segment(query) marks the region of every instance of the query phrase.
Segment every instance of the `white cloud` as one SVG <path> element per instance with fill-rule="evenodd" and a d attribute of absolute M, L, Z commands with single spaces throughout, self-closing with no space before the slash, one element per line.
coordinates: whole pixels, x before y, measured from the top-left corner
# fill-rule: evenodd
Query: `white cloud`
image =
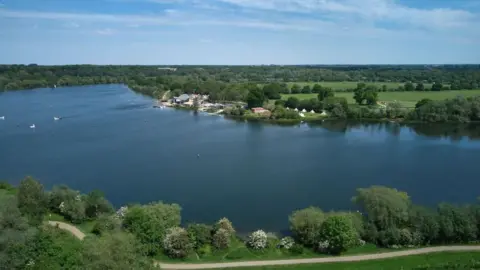
<path fill-rule="evenodd" d="M 219 0 L 219 1 L 241 7 L 277 11 L 283 11 L 314 14 L 314 15 L 343 14 L 350 16 L 356 16 L 361 19 L 375 21 L 380 20 L 384 20 L 424 27 L 445 28 L 465 26 L 472 22 L 479 23 L 478 15 L 470 12 L 466 10 L 438 8 L 434 9 L 423 9 L 413 8 L 401 5 L 393 0 L 265 0 L 261 1 L 257 0 Z"/>
<path fill-rule="evenodd" d="M 116 31 L 112 29 L 108 28 L 104 28 L 106 29 L 102 29 L 96 30 L 96 33 L 100 35 L 113 35 Z"/>
<path fill-rule="evenodd" d="M 68 28 L 79 28 L 80 26 L 78 23 L 74 22 L 67 22 L 69 23 L 65 23 L 64 26 Z"/>

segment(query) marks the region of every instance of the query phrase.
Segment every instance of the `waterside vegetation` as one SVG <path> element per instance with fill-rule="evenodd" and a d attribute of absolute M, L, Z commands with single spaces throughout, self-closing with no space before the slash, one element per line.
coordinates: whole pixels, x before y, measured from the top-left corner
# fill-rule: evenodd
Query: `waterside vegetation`
<path fill-rule="evenodd" d="M 127 85 L 135 91 L 162 100 L 170 100 L 183 94 L 198 94 L 208 97 L 209 103 L 227 103 L 235 105 L 224 112 L 228 116 L 241 119 L 285 123 L 297 123 L 301 121 L 315 121 L 327 119 L 368 119 L 415 122 L 474 122 L 479 120 L 477 95 L 480 82 L 480 65 L 411 66 L 237 66 L 176 66 L 167 68 L 160 66 L 97 66 L 87 65 L 65 66 L 41 66 L 33 65 L 0 65 L 0 90 L 28 89 L 42 87 L 121 83 Z M 261 113 L 250 111 L 257 107 L 265 108 Z M 290 108 L 301 112 L 288 112 Z M 192 103 L 191 108 L 197 110 Z"/>
<path fill-rule="evenodd" d="M 243 237 L 226 217 L 212 224 L 181 224 L 181 206 L 156 201 L 145 205 L 136 204 L 125 206 L 115 210 L 98 190 L 85 195 L 64 186 L 55 187 L 49 192 L 37 181 L 27 176 L 16 189 L 5 182 L 0 185 L 0 264 L 8 269 L 148 269 L 153 266 L 152 260 L 194 262 L 212 262 L 316 257 L 378 252 L 395 249 L 405 249 L 433 245 L 478 244 L 480 239 L 480 203 L 466 205 L 440 204 L 434 209 L 414 205 L 406 192 L 380 186 L 359 189 L 352 201 L 358 210 L 326 212 L 315 206 L 294 211 L 289 217 L 291 236 L 257 230 Z M 51 219 L 52 214 L 78 226 L 88 235 L 81 243 L 55 228 L 45 227 L 44 221 Z M 86 223 L 94 225 L 81 226 Z"/>

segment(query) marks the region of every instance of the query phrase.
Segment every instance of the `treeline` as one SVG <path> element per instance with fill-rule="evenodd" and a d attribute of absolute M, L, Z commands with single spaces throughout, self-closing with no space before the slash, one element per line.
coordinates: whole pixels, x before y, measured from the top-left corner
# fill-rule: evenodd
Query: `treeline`
<path fill-rule="evenodd" d="M 169 90 L 177 90 L 185 92 L 191 92 L 195 90 L 211 94 L 218 94 L 218 99 L 233 99 L 231 91 L 238 91 L 237 87 L 230 88 L 232 84 L 243 84 L 248 83 L 265 84 L 274 82 L 280 83 L 283 91 L 291 93 L 308 92 L 308 88 L 294 86 L 288 87 L 285 82 L 309 82 L 313 83 L 330 82 L 397 82 L 405 84 L 394 89 L 387 88 L 383 90 L 406 91 L 411 91 L 411 84 L 415 84 L 415 88 L 428 90 L 463 89 L 474 89 L 479 87 L 480 81 L 480 65 L 439 66 L 294 66 L 173 66 L 174 70 L 158 66 L 106 66 L 84 65 L 54 66 L 41 66 L 33 65 L 0 65 L 0 90 L 28 89 L 41 87 L 64 86 L 123 83 L 151 95 L 157 92 Z M 423 84 L 436 84 L 435 88 L 422 87 Z M 347 91 L 350 89 L 341 89 Z"/>
<path fill-rule="evenodd" d="M 259 229 L 245 238 L 240 238 L 231 222 L 226 217 L 213 224 L 192 223 L 182 227 L 180 205 L 159 202 L 142 205 L 133 205 L 122 207 L 115 212 L 109 202 L 98 191 L 84 195 L 65 187 L 57 187 L 50 191 L 45 191 L 40 183 L 31 178 L 25 178 L 16 189 L 7 184 L 0 184 L 0 265 L 6 269 L 148 269 L 154 266 L 147 256 L 166 255 L 173 259 L 185 258 L 194 253 L 200 258 L 226 250 L 230 259 L 250 259 L 247 254 L 261 256 L 262 252 L 273 252 L 285 257 L 298 255 L 307 251 L 328 254 L 340 254 L 352 248 L 362 246 L 368 243 L 387 248 L 402 248 L 422 246 L 478 243 L 480 239 L 480 204 L 458 205 L 442 203 L 435 208 L 428 208 L 414 205 L 406 193 L 398 190 L 379 186 L 358 189 L 352 200 L 360 211 L 323 212 L 320 208 L 312 207 L 295 211 L 288 218 L 293 237 L 287 236 L 282 238 Z M 51 213 L 56 213 L 72 223 L 81 223 L 86 220 L 94 221 L 93 234 L 81 242 L 49 226 L 43 226 L 43 221 Z M 239 250 L 251 250 L 246 253 Z"/>

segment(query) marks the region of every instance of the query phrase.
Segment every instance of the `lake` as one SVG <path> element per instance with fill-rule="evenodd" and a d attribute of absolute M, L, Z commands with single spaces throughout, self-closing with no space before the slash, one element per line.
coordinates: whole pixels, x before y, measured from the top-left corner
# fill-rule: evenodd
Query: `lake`
<path fill-rule="evenodd" d="M 38 179 L 48 188 L 58 184 L 66 184 L 85 193 L 98 188 L 118 207 L 130 202 L 144 203 L 154 201 L 174 202 L 181 205 L 183 221 L 213 222 L 224 216 L 230 218 L 238 230 L 244 232 L 260 228 L 271 231 L 279 231 L 288 228 L 288 216 L 293 210 L 314 205 L 326 210 L 355 209 L 350 200 L 357 188 L 375 185 L 383 185 L 407 191 L 415 203 L 433 205 L 441 201 L 458 202 L 473 202 L 480 193 L 477 168 L 480 157 L 480 126 L 465 127 L 420 125 L 408 127 L 392 123 L 376 124 L 352 124 L 340 122 L 326 122 L 320 125 L 303 124 L 289 127 L 232 121 L 219 116 L 196 115 L 189 111 L 152 108 L 153 101 L 149 98 L 135 93 L 120 84 L 95 86 L 46 89 L 0 93 L 0 116 L 5 116 L 5 120 L 0 120 L 0 178 L 16 184 L 28 174 Z M 62 116 L 62 120 L 54 121 L 53 116 Z M 29 128 L 35 123 L 36 129 Z"/>

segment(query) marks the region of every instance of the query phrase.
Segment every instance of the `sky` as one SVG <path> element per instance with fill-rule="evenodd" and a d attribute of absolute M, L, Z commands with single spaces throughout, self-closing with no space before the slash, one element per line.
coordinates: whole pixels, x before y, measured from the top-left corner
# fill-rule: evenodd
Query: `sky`
<path fill-rule="evenodd" d="M 480 0 L 0 0 L 0 64 L 28 64 L 33 63 L 49 65 L 72 64 L 90 64 L 201 65 L 320 64 L 480 64 Z"/>

